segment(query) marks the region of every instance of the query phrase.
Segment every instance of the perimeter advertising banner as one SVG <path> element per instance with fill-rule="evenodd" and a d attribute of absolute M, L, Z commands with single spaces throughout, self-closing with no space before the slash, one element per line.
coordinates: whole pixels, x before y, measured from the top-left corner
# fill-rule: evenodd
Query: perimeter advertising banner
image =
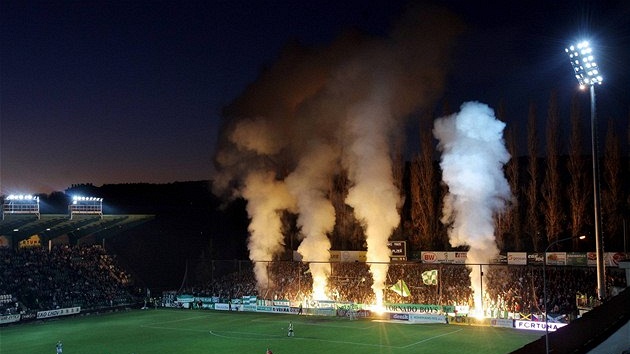
<path fill-rule="evenodd" d="M 619 261 L 630 259 L 630 254 L 621 252 L 605 252 L 604 255 L 604 261 L 607 267 L 608 266 L 615 267 L 619 267 Z"/>
<path fill-rule="evenodd" d="M 622 252 L 604 252 L 603 257 L 604 265 L 608 267 L 619 267 L 619 262 L 626 259 L 630 259 L 630 254 Z M 596 252 L 586 252 L 587 262 L 588 266 L 596 267 L 597 263 L 596 259 L 597 255 Z"/>
<path fill-rule="evenodd" d="M 41 241 L 41 239 L 39 235 L 33 235 L 28 238 L 24 240 L 20 241 L 19 240 L 18 246 L 21 250 L 23 248 L 36 247 L 40 247 L 42 246 Z"/>
<path fill-rule="evenodd" d="M 544 261 L 544 253 L 528 253 L 527 256 L 528 261 L 526 262 L 529 264 L 538 265 L 542 265 Z"/>
<path fill-rule="evenodd" d="M 455 264 L 466 264 L 467 252 L 452 252 L 430 251 L 421 251 L 421 259 L 422 263 L 432 263 Z"/>
<path fill-rule="evenodd" d="M 238 312 L 239 311 L 243 311 L 242 305 L 240 304 L 221 303 L 217 303 L 212 306 L 214 306 L 214 310 L 227 311 L 234 311 Z"/>
<path fill-rule="evenodd" d="M 556 331 L 557 329 L 567 325 L 566 323 L 559 323 L 547 322 L 549 323 L 542 322 L 530 321 L 514 320 L 514 327 L 518 329 L 532 330 L 539 331 L 545 331 L 546 327 L 548 332 Z"/>
<path fill-rule="evenodd" d="M 585 253 L 568 252 L 566 255 L 566 265 L 571 266 L 587 266 L 588 264 L 587 258 L 587 254 Z"/>
<path fill-rule="evenodd" d="M 455 312 L 455 306 L 427 304 L 400 304 L 388 303 L 384 306 L 386 312 L 407 313 L 421 313 L 444 312 L 448 313 Z"/>
<path fill-rule="evenodd" d="M 432 314 L 409 314 L 409 321 L 413 323 L 446 323 L 446 316 L 444 315 Z"/>
<path fill-rule="evenodd" d="M 0 316 L 0 324 L 5 324 L 9 323 L 18 322 L 20 319 L 21 315 L 19 314 L 16 314 L 12 315 L 4 315 Z"/>
<path fill-rule="evenodd" d="M 74 307 L 70 308 L 65 308 L 53 310 L 41 311 L 37 312 L 37 319 L 49 318 L 54 317 L 70 315 L 76 314 L 80 313 L 80 307 Z"/>
<path fill-rule="evenodd" d="M 510 265 L 526 265 L 527 263 L 527 253 L 525 252 L 508 252 L 507 255 L 507 263 Z"/>
<path fill-rule="evenodd" d="M 330 262 L 366 262 L 367 260 L 366 251 L 344 251 L 330 250 Z"/>
<path fill-rule="evenodd" d="M 413 323 L 446 323 L 446 316 L 442 315 L 432 314 L 419 314 L 397 313 L 390 313 L 389 316 L 390 320 L 403 321 L 407 321 Z"/>
<path fill-rule="evenodd" d="M 548 265 L 566 265 L 566 253 L 564 252 L 549 252 L 545 254 L 545 263 Z"/>
<path fill-rule="evenodd" d="M 479 318 L 464 316 L 448 316 L 448 323 L 450 324 L 461 325 L 485 325 L 489 326 L 490 324 L 490 319 L 488 318 Z"/>
<path fill-rule="evenodd" d="M 510 328 L 514 327 L 514 320 L 512 319 L 508 319 L 494 318 L 490 320 L 490 325 L 494 327 L 505 327 Z"/>

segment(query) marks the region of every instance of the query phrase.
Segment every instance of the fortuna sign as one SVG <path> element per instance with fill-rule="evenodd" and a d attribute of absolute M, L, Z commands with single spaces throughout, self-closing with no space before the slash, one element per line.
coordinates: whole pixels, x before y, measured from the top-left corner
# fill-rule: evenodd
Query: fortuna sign
<path fill-rule="evenodd" d="M 547 325 L 547 331 L 554 331 L 558 329 L 567 325 L 566 323 L 558 323 L 550 322 L 546 324 L 545 322 L 524 321 L 520 320 L 516 320 L 514 324 L 515 328 L 520 329 L 532 330 L 541 331 L 545 331 L 545 325 Z"/>

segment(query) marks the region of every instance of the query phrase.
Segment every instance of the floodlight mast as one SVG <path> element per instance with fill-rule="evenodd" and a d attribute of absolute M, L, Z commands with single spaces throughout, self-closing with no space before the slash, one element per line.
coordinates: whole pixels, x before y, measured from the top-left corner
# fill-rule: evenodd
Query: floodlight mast
<path fill-rule="evenodd" d="M 95 197 L 73 196 L 72 199 L 72 203 L 68 207 L 70 215 L 70 219 L 72 219 L 74 214 L 93 214 L 100 215 L 103 219 L 103 198 Z"/>
<path fill-rule="evenodd" d="M 549 312 L 548 307 L 547 285 L 546 272 L 546 265 L 548 261 L 547 253 L 551 247 L 562 242 L 574 239 L 579 239 L 581 240 L 587 237 L 583 235 L 559 239 L 558 239 L 547 246 L 544 252 L 543 267 L 543 298 L 545 314 L 544 313 L 545 321 L 545 352 L 546 354 L 550 353 L 549 337 L 548 324 L 548 316 Z"/>
<path fill-rule="evenodd" d="M 599 300 L 606 299 L 605 271 L 603 257 L 603 241 L 601 233 L 600 189 L 599 172 L 598 143 L 595 91 L 595 85 L 601 85 L 603 80 L 593 54 L 593 50 L 588 41 L 582 41 L 575 45 L 571 45 L 564 50 L 569 56 L 577 80 L 582 90 L 588 85 L 590 91 L 591 113 L 591 133 L 593 176 L 594 229 L 595 229 L 596 253 L 597 281 L 597 295 Z"/>

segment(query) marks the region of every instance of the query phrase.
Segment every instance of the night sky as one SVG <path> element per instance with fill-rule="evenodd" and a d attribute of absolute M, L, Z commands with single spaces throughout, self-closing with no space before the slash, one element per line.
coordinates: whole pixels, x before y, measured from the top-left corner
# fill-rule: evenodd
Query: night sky
<path fill-rule="evenodd" d="M 386 36 L 391 24 L 407 9 L 406 1 L 222 1 L 25 1 L 2 0 L 0 6 L 0 194 L 23 193 L 46 193 L 67 188 L 76 183 L 102 184 L 147 182 L 154 183 L 211 179 L 222 108 L 234 101 L 258 76 L 263 68 L 272 64 L 286 44 L 296 41 L 310 48 L 326 47 L 344 32 L 353 28 L 371 36 Z M 630 102 L 630 1 L 556 1 L 504 2 L 488 7 L 477 1 L 432 1 L 455 12 L 466 26 L 457 41 L 443 97 L 456 109 L 464 101 L 477 100 L 495 107 L 502 99 L 508 108 L 507 123 L 524 128 L 529 101 L 538 103 L 540 117 L 544 117 L 551 90 L 558 90 L 563 111 L 578 87 L 564 49 L 569 43 L 587 37 L 593 45 L 606 83 L 597 89 L 599 119 L 616 118 L 626 129 Z"/>

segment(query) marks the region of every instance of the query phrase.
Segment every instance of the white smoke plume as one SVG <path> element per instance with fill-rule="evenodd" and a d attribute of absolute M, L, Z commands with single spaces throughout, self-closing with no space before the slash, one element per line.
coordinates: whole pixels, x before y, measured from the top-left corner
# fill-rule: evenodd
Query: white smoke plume
<path fill-rule="evenodd" d="M 440 165 L 443 172 L 443 181 L 448 185 L 449 191 L 444 200 L 442 223 L 449 225 L 449 239 L 452 246 L 468 245 L 467 264 L 485 264 L 499 254 L 495 241 L 493 215 L 502 210 L 511 196 L 509 185 L 504 176 L 503 166 L 511 158 L 505 147 L 503 136 L 504 123 L 496 119 L 493 110 L 485 104 L 474 102 L 467 102 L 462 105 L 459 113 L 436 120 L 434 127 L 434 135 L 439 141 L 438 148 L 442 153 Z M 475 308 L 478 313 L 482 308 L 481 275 L 479 266 L 471 265 L 471 285 L 474 291 Z"/>
<path fill-rule="evenodd" d="M 347 204 L 353 207 L 357 217 L 365 223 L 365 231 L 367 246 L 367 253 L 366 257 L 373 280 L 372 288 L 376 297 L 376 305 L 381 307 L 383 300 L 383 292 L 389 266 L 389 253 L 387 242 L 393 230 L 398 226 L 400 219 L 397 209 L 401 200 L 399 191 L 394 184 L 389 144 L 387 140 L 389 123 L 391 119 L 387 100 L 381 99 L 374 99 L 352 111 L 349 116 L 349 145 L 344 156 L 350 178 L 355 184 L 350 190 L 346 200 Z"/>
<path fill-rule="evenodd" d="M 280 213 L 284 210 L 295 210 L 295 201 L 293 197 L 288 191 L 284 183 L 275 179 L 274 172 L 252 172 L 247 176 L 243 190 L 243 197 L 248 200 L 247 211 L 251 218 L 250 224 L 248 228 L 250 235 L 248 246 L 250 258 L 254 263 L 254 271 L 258 286 L 264 288 L 272 286 L 269 279 L 267 269 L 268 262 L 273 260 L 273 256 L 283 250 L 284 246 Z"/>
<path fill-rule="evenodd" d="M 296 170 L 286 178 L 286 184 L 290 192 L 297 199 L 297 209 L 299 213 L 297 222 L 300 227 L 303 239 L 297 251 L 302 255 L 303 261 L 309 262 L 309 268 L 313 281 L 312 297 L 317 300 L 328 299 L 327 292 L 328 278 L 330 274 L 330 267 L 328 263 L 330 256 L 329 250 L 331 246 L 328 234 L 335 226 L 335 210 L 327 195 L 330 188 L 329 184 L 334 172 L 337 168 L 338 152 L 334 151 L 330 146 L 322 144 L 313 144 L 297 166 Z"/>

